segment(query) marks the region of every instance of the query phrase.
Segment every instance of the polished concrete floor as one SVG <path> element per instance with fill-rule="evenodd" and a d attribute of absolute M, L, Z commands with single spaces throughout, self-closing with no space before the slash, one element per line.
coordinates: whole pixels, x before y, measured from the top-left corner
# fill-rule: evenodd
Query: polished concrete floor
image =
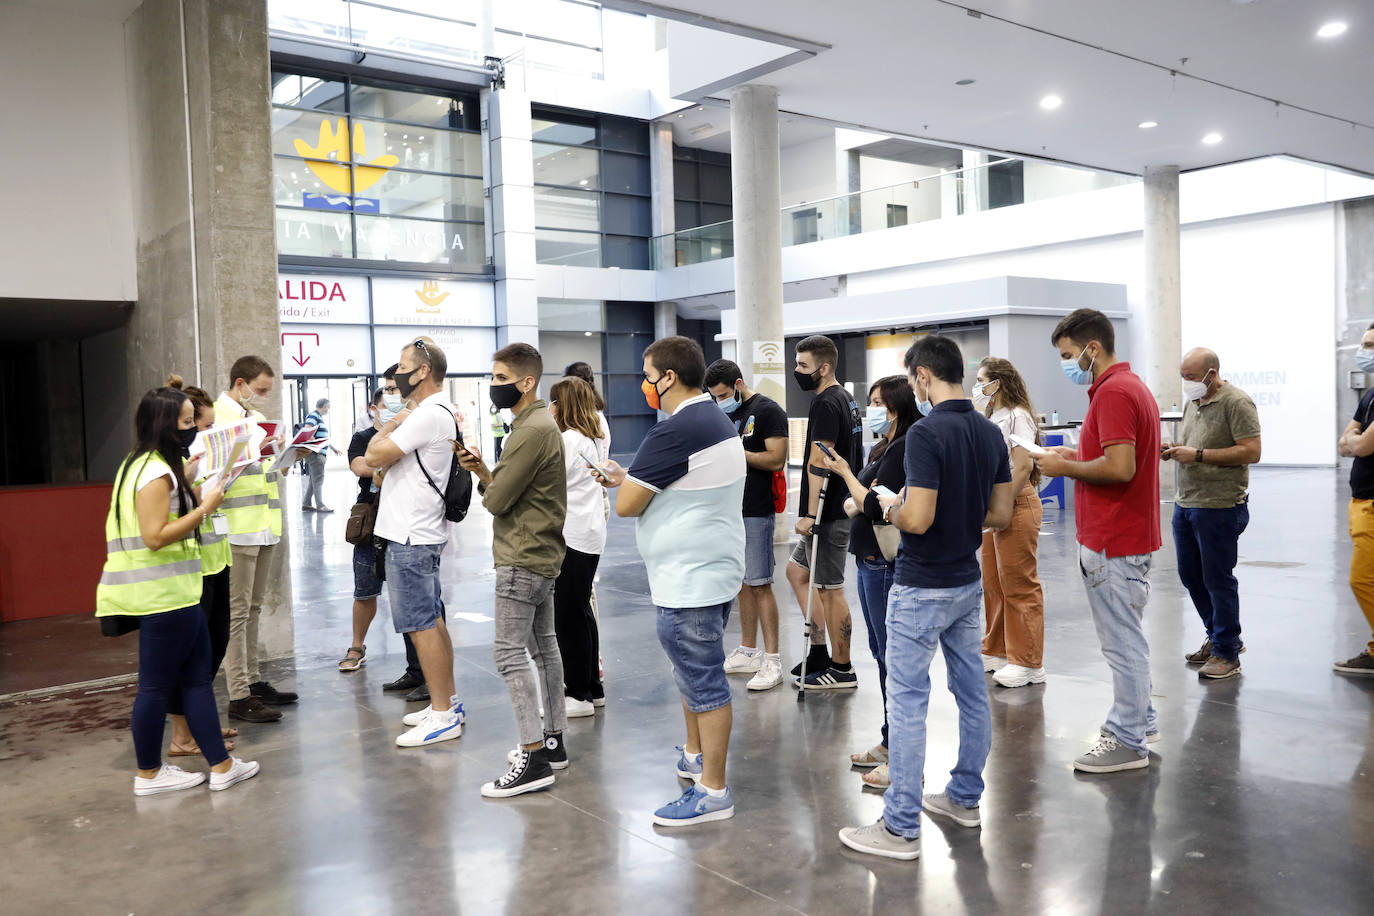
<path fill-rule="evenodd" d="M 1246 653 L 1241 677 L 1203 684 L 1181 659 L 1203 636 L 1175 574 L 1170 542 L 1157 557 L 1147 623 L 1162 736 L 1148 770 L 1103 776 L 1076 775 L 1069 762 L 1088 745 L 1110 703 L 1110 689 L 1073 559 L 1072 520 L 1047 510 L 1040 555 L 1047 601 L 1046 686 L 990 691 L 995 731 L 980 831 L 926 820 L 919 862 L 875 860 L 842 849 L 835 831 L 879 816 L 882 797 L 864 790 L 846 755 L 875 743 L 881 712 L 873 662 L 856 648 L 860 690 L 813 695 L 800 707 L 790 687 L 751 695 L 738 680 L 729 778 L 738 802 L 734 820 L 676 832 L 652 826 L 649 813 L 682 791 L 671 765 L 682 736 L 677 693 L 661 652 L 630 525 L 615 521 L 598 588 L 609 704 L 595 719 L 574 720 L 567 735 L 572 764 L 549 792 L 499 802 L 479 797 L 479 785 L 499 775 L 516 736 L 508 696 L 492 662 L 490 528 L 479 511 L 459 527 L 443 565 L 459 688 L 471 715 L 462 739 L 422 750 L 393 747 L 405 703 L 379 688 L 404 666 L 400 640 L 380 620 L 368 637 L 368 666 L 349 676 L 334 667 L 348 642 L 351 578 L 342 514 L 290 515 L 296 595 L 296 657 L 270 666 L 271 678 L 302 693 L 281 723 L 243 727 L 238 754 L 261 762 L 262 775 L 225 793 L 196 791 L 136 800 L 129 791 L 134 762 L 127 724 L 133 688 L 118 680 L 0 701 L 0 909 L 7 913 L 633 913 L 1146 913 L 1374 913 L 1374 684 L 1333 676 L 1330 662 L 1353 654 L 1369 634 L 1348 590 L 1343 481 L 1335 470 L 1274 470 L 1254 473 L 1251 527 L 1240 544 Z M 75 670 L 77 629 L 16 623 L 0 628 L 0 660 L 22 659 L 26 670 Z M 955 710 L 939 686 L 931 703 L 927 777 L 937 787 L 955 758 Z M 789 599 L 778 589 L 785 610 L 784 657 L 794 662 L 801 636 Z M 347 506 L 350 481 L 331 472 L 332 505 Z M 851 586 L 857 646 L 867 645 Z"/>

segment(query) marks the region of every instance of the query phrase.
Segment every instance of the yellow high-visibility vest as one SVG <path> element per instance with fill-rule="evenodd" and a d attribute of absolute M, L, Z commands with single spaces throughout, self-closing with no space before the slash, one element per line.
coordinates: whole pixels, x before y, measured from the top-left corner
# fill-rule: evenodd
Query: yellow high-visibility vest
<path fill-rule="evenodd" d="M 116 615 L 143 616 L 175 610 L 199 604 L 202 592 L 202 556 L 194 531 L 184 538 L 155 551 L 148 548 L 141 535 L 136 506 L 137 481 L 145 468 L 172 470 L 156 452 L 128 458 L 118 477 L 106 523 L 107 557 L 97 590 L 96 617 Z M 179 518 L 177 495 L 173 489 L 169 513 L 169 522 Z M 116 521 L 116 505 L 120 510 Z"/>

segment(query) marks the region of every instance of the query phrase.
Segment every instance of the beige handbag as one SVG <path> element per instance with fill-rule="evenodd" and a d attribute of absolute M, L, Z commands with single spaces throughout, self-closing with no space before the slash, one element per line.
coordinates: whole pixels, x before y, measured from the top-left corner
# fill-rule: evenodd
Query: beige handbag
<path fill-rule="evenodd" d="M 894 562 L 897 556 L 900 545 L 901 531 L 893 524 L 874 524 L 873 528 L 876 540 L 885 559 L 889 562 Z"/>

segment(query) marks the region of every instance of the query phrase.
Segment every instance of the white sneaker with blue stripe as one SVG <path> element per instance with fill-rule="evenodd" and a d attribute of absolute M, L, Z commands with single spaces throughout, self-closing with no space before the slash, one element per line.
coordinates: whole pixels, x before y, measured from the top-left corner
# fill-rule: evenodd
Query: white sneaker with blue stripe
<path fill-rule="evenodd" d="M 702 756 L 698 753 L 693 761 L 687 754 L 684 747 L 678 745 L 677 749 L 681 753 L 676 766 L 676 772 L 679 778 L 691 780 L 695 783 L 699 783 L 702 775 Z"/>
<path fill-rule="evenodd" d="M 433 710 L 431 705 L 407 714 L 402 719 L 403 724 L 410 727 L 418 725 Z M 466 718 L 464 706 L 455 694 L 451 699 L 450 711 L 456 714 L 460 725 L 466 723 Z"/>
<path fill-rule="evenodd" d="M 431 709 L 426 710 L 420 721 L 412 728 L 396 738 L 396 745 L 403 747 L 416 747 L 425 746 L 461 737 L 462 723 L 459 712 L 454 709 L 443 711 Z"/>
<path fill-rule="evenodd" d="M 725 788 L 723 797 L 715 798 L 699 785 L 695 784 L 675 801 L 658 809 L 654 814 L 653 821 L 656 825 L 667 827 L 685 826 L 732 818 L 734 814 L 733 798 L 729 788 Z"/>

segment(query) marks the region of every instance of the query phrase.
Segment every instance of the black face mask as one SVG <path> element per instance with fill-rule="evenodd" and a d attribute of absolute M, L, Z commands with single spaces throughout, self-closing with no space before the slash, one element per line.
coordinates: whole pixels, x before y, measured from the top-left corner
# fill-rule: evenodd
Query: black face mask
<path fill-rule="evenodd" d="M 492 404 L 498 409 L 511 409 L 518 403 L 523 395 L 515 382 L 503 384 L 494 384 L 489 387 L 489 394 Z"/>
<path fill-rule="evenodd" d="M 794 377 L 800 388 L 804 391 L 815 391 L 820 385 L 819 370 L 813 373 L 804 373 L 799 370 L 794 370 Z"/>
<path fill-rule="evenodd" d="M 398 372 L 395 378 L 395 382 L 402 398 L 408 400 L 419 383 L 410 383 L 410 377 L 421 368 L 417 366 L 412 372 L 404 375 Z"/>
<path fill-rule="evenodd" d="M 184 457 L 189 457 L 189 449 L 199 432 L 198 428 L 194 426 L 187 429 L 177 429 L 177 438 L 182 450 Z"/>

